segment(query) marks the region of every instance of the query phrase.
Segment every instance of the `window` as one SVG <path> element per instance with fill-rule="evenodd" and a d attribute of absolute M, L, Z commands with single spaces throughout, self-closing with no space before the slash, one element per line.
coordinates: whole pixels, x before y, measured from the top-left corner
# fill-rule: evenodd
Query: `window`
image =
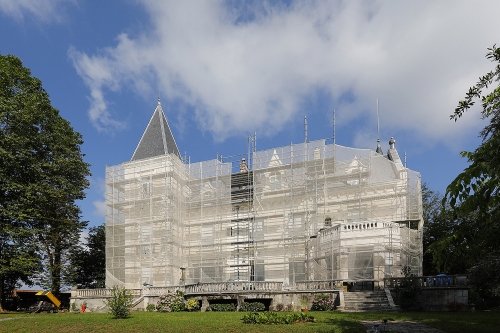
<path fill-rule="evenodd" d="M 141 185 L 141 196 L 144 200 L 145 199 L 150 197 L 150 183 L 148 182 L 143 182 Z"/>
<path fill-rule="evenodd" d="M 150 243 L 151 241 L 150 237 L 151 237 L 152 232 L 151 231 L 151 226 L 147 225 L 145 226 L 141 226 L 141 242 L 144 243 Z"/>
<path fill-rule="evenodd" d="M 300 216 L 296 216 L 290 215 L 288 221 L 288 228 L 301 228 L 302 226 L 302 217 Z"/>
<path fill-rule="evenodd" d="M 278 173 L 276 173 L 269 176 L 269 186 L 270 190 L 277 190 L 281 189 L 281 175 Z"/>

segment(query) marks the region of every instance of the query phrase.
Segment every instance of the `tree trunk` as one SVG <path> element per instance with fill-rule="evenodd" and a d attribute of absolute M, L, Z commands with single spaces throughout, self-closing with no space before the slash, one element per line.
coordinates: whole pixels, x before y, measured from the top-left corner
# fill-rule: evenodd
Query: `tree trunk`
<path fill-rule="evenodd" d="M 0 313 L 5 311 L 4 310 L 2 304 L 4 296 L 4 274 L 0 275 Z"/>
<path fill-rule="evenodd" d="M 61 286 L 61 250 L 59 244 L 55 244 L 53 265 L 52 270 L 52 281 L 51 286 L 52 292 L 58 299 L 59 297 Z M 55 241 L 58 243 L 58 240 Z"/>

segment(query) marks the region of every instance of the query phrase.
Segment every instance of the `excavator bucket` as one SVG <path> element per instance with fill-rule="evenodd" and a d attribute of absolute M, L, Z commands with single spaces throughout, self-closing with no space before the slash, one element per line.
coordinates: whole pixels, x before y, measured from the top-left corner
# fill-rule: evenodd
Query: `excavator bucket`
<path fill-rule="evenodd" d="M 36 292 L 36 296 L 46 296 L 55 306 L 59 308 L 61 304 L 61 302 L 49 291 L 41 291 L 37 293 Z"/>

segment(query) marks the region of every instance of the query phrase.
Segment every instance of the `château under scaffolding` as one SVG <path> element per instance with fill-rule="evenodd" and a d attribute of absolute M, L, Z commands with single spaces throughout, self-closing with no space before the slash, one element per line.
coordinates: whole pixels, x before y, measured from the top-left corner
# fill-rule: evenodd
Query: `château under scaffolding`
<path fill-rule="evenodd" d="M 299 282 L 318 280 L 367 281 L 380 281 L 387 277 L 399 277 L 403 266 L 410 266 L 415 274 L 422 275 L 422 210 L 420 174 L 404 167 L 391 138 L 390 147 L 386 155 L 367 149 L 357 149 L 340 146 L 327 139 L 256 151 L 253 138 L 249 138 L 248 151 L 242 155 L 194 163 L 182 160 L 159 103 L 131 161 L 106 168 L 106 286 L 121 285 L 131 289 L 146 285 L 161 286 L 175 286 L 202 283 L 241 281 L 280 281 L 284 287 L 294 288 Z"/>

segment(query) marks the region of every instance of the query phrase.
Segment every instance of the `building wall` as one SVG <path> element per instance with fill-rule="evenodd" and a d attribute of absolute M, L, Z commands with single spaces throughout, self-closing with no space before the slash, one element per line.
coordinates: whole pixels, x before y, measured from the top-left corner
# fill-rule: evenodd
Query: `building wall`
<path fill-rule="evenodd" d="M 160 286 L 240 280 L 247 281 L 279 281 L 291 286 L 302 280 L 341 279 L 347 280 L 380 279 L 386 276 L 398 276 L 402 266 L 411 265 L 415 273 L 421 273 L 422 242 L 421 237 L 421 199 L 419 174 L 405 168 L 397 157 L 393 161 L 372 151 L 343 147 L 319 141 L 248 153 L 249 172 L 239 172 L 239 160 L 214 160 L 184 165 L 174 154 L 126 163 L 107 168 L 107 220 L 107 285 L 122 284 L 129 288 L 136 288 L 145 283 Z M 393 148 L 388 155 L 398 157 Z M 410 225 L 418 225 L 420 230 L 410 229 Z"/>

